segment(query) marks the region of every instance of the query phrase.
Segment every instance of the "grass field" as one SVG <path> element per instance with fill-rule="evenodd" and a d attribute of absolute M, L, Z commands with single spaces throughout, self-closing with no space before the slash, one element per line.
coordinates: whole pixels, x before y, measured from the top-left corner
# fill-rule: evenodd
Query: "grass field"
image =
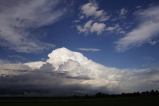
<path fill-rule="evenodd" d="M 138 97 L 132 96 L 126 96 L 124 97 L 119 96 L 115 97 L 111 97 L 93 98 L 1 98 L 0 101 L 0 106 L 14 106 L 12 105 L 19 106 L 52 106 L 89 106 L 87 105 L 94 106 L 159 106 L 159 96 L 136 96 Z"/>

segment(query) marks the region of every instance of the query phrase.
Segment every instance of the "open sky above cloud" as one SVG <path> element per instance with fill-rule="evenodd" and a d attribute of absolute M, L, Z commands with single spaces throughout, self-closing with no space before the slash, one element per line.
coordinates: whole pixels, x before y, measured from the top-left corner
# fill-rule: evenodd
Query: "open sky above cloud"
<path fill-rule="evenodd" d="M 12 82 L 12 78 L 20 81 L 22 76 L 26 76 L 25 80 L 27 84 L 31 84 L 31 79 L 35 81 L 33 89 L 41 85 L 35 84 L 43 79 L 44 79 L 42 85 L 49 81 L 47 85 L 50 89 L 54 88 L 55 90 L 59 89 L 64 90 L 61 88 L 66 87 L 65 92 L 72 90 L 75 91 L 81 91 L 85 92 L 99 90 L 107 91 L 109 92 L 132 91 L 131 87 L 135 90 L 151 89 L 150 85 L 158 90 L 158 80 L 159 50 L 159 0 L 143 0 L 145 1 L 133 0 L 126 1 L 120 0 L 112 0 L 108 1 L 102 0 L 98 1 L 94 0 L 65 0 L 67 1 L 59 0 L 15 0 L 15 2 L 8 0 L 1 0 L 0 3 L 0 71 L 1 79 L 7 82 Z M 57 88 L 53 87 L 56 83 L 61 83 Z M 139 80 L 139 82 L 129 85 L 129 83 Z M 130 80 L 126 81 L 124 77 L 130 77 Z M 57 82 L 50 82 L 53 80 L 57 80 Z M 69 79 L 70 83 L 64 81 Z M 92 88 L 88 88 L 87 86 L 92 86 Z M 147 80 L 148 84 L 144 85 Z M 38 75 L 42 76 L 38 79 Z M 8 80 L 7 76 L 11 76 Z M 0 83 L 5 84 L 1 80 Z M 79 86 L 76 89 L 75 85 Z M 40 74 L 36 74 L 37 71 Z"/>

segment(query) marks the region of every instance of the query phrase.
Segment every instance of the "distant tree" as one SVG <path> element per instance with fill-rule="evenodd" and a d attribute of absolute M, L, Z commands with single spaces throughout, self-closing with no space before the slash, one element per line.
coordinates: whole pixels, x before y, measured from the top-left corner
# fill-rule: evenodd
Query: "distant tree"
<path fill-rule="evenodd" d="M 106 95 L 106 94 L 99 92 L 97 93 L 96 93 L 95 97 L 105 97 Z"/>

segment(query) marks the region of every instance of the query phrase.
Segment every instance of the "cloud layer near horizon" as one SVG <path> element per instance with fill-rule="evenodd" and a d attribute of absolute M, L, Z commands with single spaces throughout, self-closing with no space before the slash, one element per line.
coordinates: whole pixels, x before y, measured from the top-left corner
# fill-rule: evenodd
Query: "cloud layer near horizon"
<path fill-rule="evenodd" d="M 4 64 L 0 66 L 0 85 L 1 83 L 0 91 L 4 90 L 6 92 L 0 92 L 2 96 L 7 94 L 14 95 L 22 94 L 26 92 L 28 96 L 37 95 L 42 96 L 54 95 L 54 96 L 58 95 L 62 95 L 85 94 L 92 94 L 97 92 L 114 93 L 128 92 L 141 91 L 155 89 L 159 89 L 159 85 L 158 80 L 159 82 L 159 69 L 154 70 L 150 69 L 120 69 L 101 65 L 89 59 L 78 52 L 74 52 L 69 50 L 65 48 L 60 48 L 53 51 L 52 53 L 48 54 L 48 58 L 46 62 L 39 61 L 35 62 L 31 62 L 23 64 Z M 12 90 L 9 90 L 11 86 Z"/>

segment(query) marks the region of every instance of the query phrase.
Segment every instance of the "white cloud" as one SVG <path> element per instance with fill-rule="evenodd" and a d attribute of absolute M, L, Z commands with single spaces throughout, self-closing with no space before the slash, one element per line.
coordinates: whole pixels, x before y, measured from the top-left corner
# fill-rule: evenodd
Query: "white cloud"
<path fill-rule="evenodd" d="M 107 31 L 108 31 L 119 34 L 125 34 L 127 32 L 118 24 L 113 25 L 115 26 L 109 26 L 104 29 Z"/>
<path fill-rule="evenodd" d="M 79 17 L 80 22 L 84 21 L 82 20 L 88 19 L 90 19 L 86 21 L 88 22 L 84 22 L 82 26 L 81 22 L 80 25 L 79 22 L 76 26 L 76 29 L 80 32 L 88 34 L 89 33 L 94 33 L 98 34 L 98 35 L 103 33 L 105 31 L 106 25 L 104 22 L 108 20 L 110 18 L 104 10 L 100 9 L 97 3 L 93 2 L 89 2 L 81 6 L 80 11 L 81 11 L 81 15 Z"/>
<path fill-rule="evenodd" d="M 91 32 L 97 32 L 97 34 L 101 34 L 105 29 L 106 25 L 104 23 L 100 23 L 96 22 L 92 25 L 91 30 Z"/>
<path fill-rule="evenodd" d="M 88 22 L 87 21 L 83 27 L 79 25 L 76 26 L 79 31 L 82 32 L 87 32 L 87 34 L 90 30 L 92 25 L 92 22 L 94 21 L 90 20 Z"/>
<path fill-rule="evenodd" d="M 8 81 L 7 85 L 9 82 L 13 85 L 14 84 L 18 86 L 18 84 L 23 85 L 31 84 L 32 86 L 33 87 L 41 89 L 45 86 L 46 88 L 42 90 L 47 90 L 47 92 L 53 92 L 49 95 L 56 95 L 54 94 L 59 93 L 62 95 L 66 94 L 66 90 L 67 91 L 71 94 L 79 94 L 78 90 L 82 93 L 95 93 L 99 91 L 106 92 L 116 93 L 127 92 L 142 91 L 144 90 L 159 89 L 158 85 L 159 77 L 159 70 L 145 69 L 121 69 L 105 66 L 95 62 L 89 59 L 82 54 L 81 53 L 72 51 L 65 48 L 60 48 L 55 50 L 48 55 L 49 59 L 45 62 L 42 62 L 43 66 L 39 69 L 34 70 L 30 71 L 29 70 L 33 69 L 36 64 L 29 65 L 31 69 L 22 67 L 27 67 L 27 65 L 24 65 L 20 66 L 20 69 L 24 69 L 23 70 L 19 70 L 19 66 L 18 67 L 14 65 L 13 66 L 8 65 L 1 67 L 0 75 L 3 76 L 13 76 L 11 77 L 6 77 L 7 82 Z M 5 84 L 0 80 L 1 85 Z M 10 71 L 6 71 L 6 69 L 10 69 Z M 17 81 L 18 82 L 14 82 L 12 81 Z M 8 67 L 6 68 L 3 67 Z M 14 80 L 12 79 L 15 78 Z"/>
<path fill-rule="evenodd" d="M 126 34 L 127 35 L 123 37 L 116 42 L 117 46 L 116 47 L 118 51 L 124 51 L 129 48 L 143 45 L 143 44 L 147 43 L 151 40 L 158 36 L 159 34 L 159 17 L 158 19 L 159 15 L 159 6 L 155 6 L 157 7 L 152 7 L 145 10 L 143 10 L 136 12 L 136 15 L 139 21 L 140 21 L 138 26 L 131 31 Z"/>
<path fill-rule="evenodd" d="M 93 33 L 97 33 L 98 35 L 105 31 L 106 25 L 104 23 L 94 22 L 92 21 L 94 20 L 89 20 L 88 23 L 87 21 L 83 27 L 79 25 L 76 26 L 77 30 L 81 31 L 79 32 L 89 33 L 89 32 Z"/>
<path fill-rule="evenodd" d="M 101 21 L 105 21 L 109 19 L 109 15 L 108 17 L 106 13 L 104 10 L 99 9 L 98 4 L 94 2 L 90 2 L 88 3 L 87 3 L 81 6 L 81 12 L 87 17 L 92 17 L 97 18 Z"/>
<path fill-rule="evenodd" d="M 24 0 L 14 3 L 9 3 L 11 2 L 7 0 L 5 1 L 0 5 L 1 9 L 0 16 L 0 34 L 1 46 L 6 47 L 10 49 L 14 50 L 18 52 L 37 52 L 42 51 L 46 49 L 54 47 L 54 45 L 53 44 L 49 44 L 41 41 L 36 37 L 32 37 L 34 36 L 28 31 L 30 28 L 35 28 L 35 29 L 46 25 L 55 23 L 64 13 L 64 9 L 58 7 L 59 4 L 60 6 L 60 1 L 58 0 L 52 0 L 54 1 L 48 0 L 34 0 L 24 1 Z M 2 5 L 6 3 L 8 3 L 9 6 Z"/>
<path fill-rule="evenodd" d="M 69 60 L 77 61 L 79 63 L 85 64 L 83 63 L 88 60 L 87 58 L 82 55 L 82 54 L 77 52 L 73 52 L 65 48 L 60 48 L 55 50 L 47 56 L 50 58 L 46 61 L 49 63 L 53 65 L 56 71 L 57 69 L 58 71 L 58 67 L 59 68 L 61 64 L 63 64 Z"/>
<path fill-rule="evenodd" d="M 102 50 L 95 48 L 94 48 L 79 48 L 79 50 L 89 52 L 97 52 Z"/>
<path fill-rule="evenodd" d="M 159 43 L 159 40 L 151 40 L 150 39 L 149 44 L 153 45 L 157 45 L 155 44 Z"/>
<path fill-rule="evenodd" d="M 120 10 L 120 16 L 124 16 L 127 15 L 128 11 L 127 9 L 123 8 Z"/>
<path fill-rule="evenodd" d="M 32 70 L 39 69 L 46 63 L 42 61 L 33 61 L 35 62 L 30 62 L 23 64 L 31 68 Z"/>
<path fill-rule="evenodd" d="M 81 12 L 80 11 L 79 17 L 76 21 L 75 19 L 76 23 L 75 26 L 77 30 L 81 33 L 89 34 L 90 33 L 97 33 L 95 34 L 99 35 L 105 32 L 109 32 L 119 34 L 125 34 L 126 31 L 121 27 L 122 26 L 117 23 L 114 23 L 114 25 L 110 25 L 105 23 L 109 20 L 113 20 L 109 18 L 112 16 L 105 11 L 106 10 L 100 9 L 99 5 L 95 2 L 89 2 L 81 6 L 80 10 Z M 123 8 L 122 8 L 119 13 L 120 17 L 116 17 L 113 19 L 119 20 L 117 19 L 123 18 L 127 15 L 128 11 L 127 9 Z"/>

